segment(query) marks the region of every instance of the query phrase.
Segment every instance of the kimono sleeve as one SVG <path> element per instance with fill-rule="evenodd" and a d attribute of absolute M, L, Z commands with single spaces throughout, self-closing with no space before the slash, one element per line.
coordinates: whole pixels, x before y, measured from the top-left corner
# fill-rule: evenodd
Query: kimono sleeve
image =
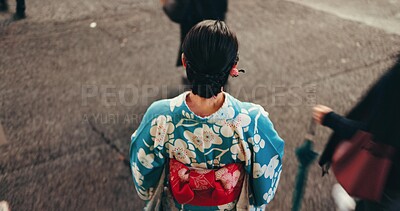
<path fill-rule="evenodd" d="M 248 168 L 250 189 L 252 196 L 250 199 L 251 204 L 256 207 L 263 207 L 272 200 L 276 192 L 282 170 L 282 159 L 284 152 L 284 141 L 280 138 L 268 116 L 268 115 L 262 108 L 262 112 L 255 119 L 256 124 L 253 137 L 249 139 L 249 146 L 252 153 L 252 157 L 251 168 Z"/>
<path fill-rule="evenodd" d="M 151 112 L 150 107 L 144 116 L 144 117 L 139 127 L 133 134 L 131 138 L 130 153 L 130 157 L 131 171 L 133 176 L 135 187 L 137 191 L 140 198 L 144 200 L 149 200 L 152 198 L 155 189 L 160 181 L 159 181 L 164 169 L 165 159 L 162 152 L 164 146 L 155 146 L 154 139 L 152 136 L 153 129 L 157 128 L 157 122 L 158 116 Z"/>

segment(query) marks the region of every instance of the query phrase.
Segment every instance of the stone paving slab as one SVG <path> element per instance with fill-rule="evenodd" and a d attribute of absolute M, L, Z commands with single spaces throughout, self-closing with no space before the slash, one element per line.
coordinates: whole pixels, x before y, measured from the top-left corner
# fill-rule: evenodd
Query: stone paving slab
<path fill-rule="evenodd" d="M 345 0 L 332 1 L 326 0 L 288 0 L 295 3 L 304 5 L 311 8 L 333 14 L 341 18 L 355 21 L 378 28 L 382 29 L 389 33 L 400 35 L 400 1 L 396 0 L 382 0 L 378 1 L 360 0 L 347 1 Z"/>
<path fill-rule="evenodd" d="M 84 151 L 69 154 L 46 163 L 21 169 L 17 171 L 11 172 L 0 176 L 0 197 L 10 203 L 11 210 L 139 210 L 143 205 L 140 200 L 134 193 L 134 189 L 130 172 L 118 159 L 118 155 L 109 150 L 108 146 L 97 146 Z"/>

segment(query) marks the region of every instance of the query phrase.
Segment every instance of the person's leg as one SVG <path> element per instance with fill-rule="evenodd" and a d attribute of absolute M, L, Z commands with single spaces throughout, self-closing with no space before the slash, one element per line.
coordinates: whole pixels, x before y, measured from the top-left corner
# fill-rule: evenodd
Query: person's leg
<path fill-rule="evenodd" d="M 187 24 L 181 23 L 180 26 L 180 42 L 178 54 L 176 64 L 177 68 L 178 67 L 182 66 L 181 58 L 182 50 L 182 44 L 186 35 L 188 32 L 190 28 L 189 29 L 190 25 L 188 28 Z"/>
<path fill-rule="evenodd" d="M 18 20 L 20 19 L 24 19 L 26 17 L 25 10 L 25 0 L 16 0 L 17 3 L 16 8 L 16 12 L 14 16 L 14 19 Z"/>
<path fill-rule="evenodd" d="M 182 51 L 182 44 L 184 40 L 186 35 L 189 31 L 193 25 L 191 25 L 183 23 L 184 24 L 180 24 L 180 43 L 177 61 L 176 64 L 182 76 L 182 84 L 184 87 L 184 91 L 186 91 L 190 89 L 190 83 L 187 78 L 185 69 L 183 68 L 182 59 L 181 61 Z"/>
<path fill-rule="evenodd" d="M 4 12 L 8 11 L 8 7 L 7 0 L 0 0 L 0 12 Z"/>

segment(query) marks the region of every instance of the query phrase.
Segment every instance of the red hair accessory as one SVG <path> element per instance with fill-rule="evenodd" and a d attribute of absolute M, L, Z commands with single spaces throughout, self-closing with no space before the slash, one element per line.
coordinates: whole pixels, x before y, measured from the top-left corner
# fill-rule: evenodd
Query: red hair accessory
<path fill-rule="evenodd" d="M 235 77 L 239 76 L 239 72 L 241 72 L 245 73 L 245 70 L 241 69 L 242 70 L 238 70 L 235 66 L 234 68 L 232 68 L 230 72 L 230 76 Z"/>

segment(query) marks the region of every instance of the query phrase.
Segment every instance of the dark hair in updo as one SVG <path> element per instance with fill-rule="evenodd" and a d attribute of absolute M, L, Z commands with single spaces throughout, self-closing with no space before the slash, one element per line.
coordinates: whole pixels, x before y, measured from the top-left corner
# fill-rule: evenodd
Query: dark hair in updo
<path fill-rule="evenodd" d="M 238 62 L 238 41 L 236 36 L 227 26 L 223 21 L 206 20 L 197 24 L 190 30 L 186 36 L 182 46 L 183 52 L 186 59 L 186 71 L 188 79 L 192 86 L 191 88 L 193 93 L 204 98 L 210 98 L 220 93 L 222 88 L 227 82 L 231 68 Z"/>

